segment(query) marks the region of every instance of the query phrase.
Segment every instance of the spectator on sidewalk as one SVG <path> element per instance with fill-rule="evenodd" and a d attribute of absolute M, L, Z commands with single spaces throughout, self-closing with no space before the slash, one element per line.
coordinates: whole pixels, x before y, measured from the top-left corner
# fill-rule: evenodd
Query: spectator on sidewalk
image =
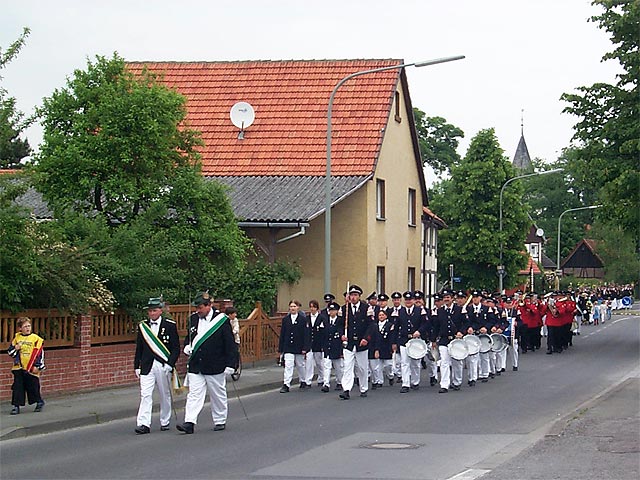
<path fill-rule="evenodd" d="M 228 406 L 226 386 L 226 375 L 234 374 L 234 366 L 238 355 L 231 324 L 227 316 L 213 307 L 209 292 L 201 292 L 196 297 L 193 303 L 197 310 L 189 319 L 187 336 L 185 340 L 184 353 L 189 356 L 187 367 L 187 384 L 189 388 L 185 409 L 184 423 L 176 426 L 178 430 L 187 434 L 193 434 L 198 417 L 204 405 L 205 398 L 208 391 L 210 400 L 211 412 L 215 431 L 225 430 L 228 411 Z"/>
<path fill-rule="evenodd" d="M 20 406 L 25 406 L 25 393 L 29 404 L 37 403 L 34 412 L 41 412 L 45 402 L 41 398 L 39 375 L 46 368 L 44 362 L 43 339 L 32 331 L 31 320 L 27 317 L 22 317 L 17 320 L 17 326 L 20 331 L 16 333 L 8 349 L 8 353 L 13 359 L 12 373 L 14 378 L 12 389 L 12 406 L 11 415 L 20 414 Z"/>
<path fill-rule="evenodd" d="M 136 434 L 149 434 L 152 416 L 153 392 L 157 385 L 160 399 L 160 431 L 169 431 L 172 410 L 171 399 L 171 376 L 179 355 L 180 345 L 176 322 L 163 316 L 163 309 L 165 305 L 162 298 L 150 298 L 146 307 L 148 319 L 139 325 L 136 341 L 136 347 L 134 359 L 134 370 L 140 381 L 140 403 L 137 418 L 137 426 L 134 430 Z"/>

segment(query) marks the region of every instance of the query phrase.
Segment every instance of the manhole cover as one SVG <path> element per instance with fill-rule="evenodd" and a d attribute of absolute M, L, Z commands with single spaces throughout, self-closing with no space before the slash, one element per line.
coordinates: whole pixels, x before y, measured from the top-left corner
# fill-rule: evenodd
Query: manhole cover
<path fill-rule="evenodd" d="M 398 442 L 374 442 L 360 445 L 360 448 L 387 450 L 415 449 L 419 448 L 423 446 L 423 444 L 414 444 Z"/>

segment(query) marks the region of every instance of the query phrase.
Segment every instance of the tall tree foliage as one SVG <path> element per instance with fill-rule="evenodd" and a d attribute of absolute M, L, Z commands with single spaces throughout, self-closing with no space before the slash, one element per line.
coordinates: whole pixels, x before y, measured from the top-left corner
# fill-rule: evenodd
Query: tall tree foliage
<path fill-rule="evenodd" d="M 436 174 L 448 173 L 452 167 L 460 164 L 460 157 L 457 151 L 459 144 L 459 139 L 464 138 L 464 132 L 459 128 L 451 124 L 448 124 L 444 118 L 440 117 L 427 117 L 426 114 L 417 108 L 413 110 L 420 149 L 422 162 L 432 168 Z"/>
<path fill-rule="evenodd" d="M 32 151 L 27 139 L 20 138 L 25 128 L 29 125 L 29 121 L 24 119 L 24 114 L 17 109 L 16 104 L 16 99 L 10 96 L 5 88 L 0 85 L 0 169 L 18 169 L 23 167 L 21 162 L 24 158 L 30 155 Z M 4 51 L 0 46 L 0 70 L 4 69 L 10 61 L 14 59 L 25 44 L 26 39 L 31 31 L 25 27 L 18 39 L 14 42 Z"/>
<path fill-rule="evenodd" d="M 574 128 L 576 155 L 568 164 L 576 181 L 597 193 L 598 201 L 605 206 L 599 212 L 599 217 L 621 226 L 623 230 L 635 238 L 636 246 L 640 245 L 640 166 L 638 161 L 640 150 L 640 93 L 638 85 L 640 77 L 640 3 L 636 0 L 594 0 L 592 4 L 601 6 L 604 11 L 590 19 L 610 34 L 614 50 L 604 55 L 603 60 L 618 60 L 623 70 L 615 85 L 600 83 L 577 88 L 578 93 L 565 93 L 561 98 L 569 104 L 563 111 L 576 115 L 579 119 Z"/>
<path fill-rule="evenodd" d="M 456 276 L 462 276 L 461 288 L 482 287 L 494 289 L 498 284 L 497 270 L 500 249 L 499 202 L 500 191 L 504 183 L 515 174 L 513 167 L 505 156 L 492 129 L 481 130 L 472 140 L 466 154 L 459 165 L 451 167 L 451 178 L 436 185 L 430 196 L 431 206 L 447 223 L 449 227 L 439 233 L 439 272 L 441 278 L 448 278 L 448 265 L 453 263 Z M 526 257 L 522 254 L 524 241 L 529 224 L 523 200 L 523 186 L 518 182 L 512 182 L 503 193 L 503 261 L 507 274 L 504 285 L 516 285 L 516 272 L 526 265 Z"/>

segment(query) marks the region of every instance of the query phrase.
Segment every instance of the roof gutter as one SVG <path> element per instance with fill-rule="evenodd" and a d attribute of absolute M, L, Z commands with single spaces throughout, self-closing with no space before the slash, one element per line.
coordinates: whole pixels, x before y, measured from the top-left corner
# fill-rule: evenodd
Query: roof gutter
<path fill-rule="evenodd" d="M 242 228 L 296 228 L 309 227 L 309 223 L 305 222 L 238 222 L 238 226 Z"/>

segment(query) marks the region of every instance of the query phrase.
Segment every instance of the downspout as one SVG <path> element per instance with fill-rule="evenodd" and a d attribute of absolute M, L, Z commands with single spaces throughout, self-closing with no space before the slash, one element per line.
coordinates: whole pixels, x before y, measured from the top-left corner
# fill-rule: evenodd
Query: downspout
<path fill-rule="evenodd" d="M 305 226 L 301 226 L 299 231 L 290 235 L 277 240 L 275 243 L 277 244 L 282 243 L 289 240 L 294 238 L 305 234 L 306 232 L 306 228 Z"/>

